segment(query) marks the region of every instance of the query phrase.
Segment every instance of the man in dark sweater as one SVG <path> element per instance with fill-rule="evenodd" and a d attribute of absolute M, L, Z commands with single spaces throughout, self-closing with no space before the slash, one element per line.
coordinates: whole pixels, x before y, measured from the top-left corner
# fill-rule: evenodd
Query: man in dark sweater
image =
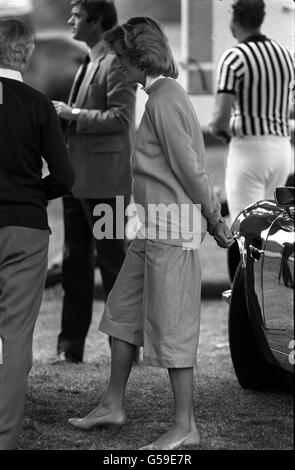
<path fill-rule="evenodd" d="M 74 181 L 74 171 L 68 157 L 58 117 L 52 104 L 46 97 L 22 82 L 22 74 L 28 65 L 34 46 L 32 35 L 25 25 L 17 20 L 0 20 L 0 450 L 16 449 L 23 412 L 27 377 L 32 363 L 32 336 L 41 301 L 46 272 L 49 235 L 50 231 L 48 224 L 46 207 L 48 199 L 58 198 L 70 190 Z M 46 177 L 42 177 L 42 157 L 46 161 L 49 173 Z"/>

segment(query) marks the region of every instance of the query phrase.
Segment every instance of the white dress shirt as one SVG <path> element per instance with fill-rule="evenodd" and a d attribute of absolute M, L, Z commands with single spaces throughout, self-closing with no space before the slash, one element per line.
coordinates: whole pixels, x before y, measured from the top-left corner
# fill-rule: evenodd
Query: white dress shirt
<path fill-rule="evenodd" d="M 0 67 L 0 78 L 7 78 L 23 82 L 23 78 L 21 72 L 15 70 L 3 68 Z"/>

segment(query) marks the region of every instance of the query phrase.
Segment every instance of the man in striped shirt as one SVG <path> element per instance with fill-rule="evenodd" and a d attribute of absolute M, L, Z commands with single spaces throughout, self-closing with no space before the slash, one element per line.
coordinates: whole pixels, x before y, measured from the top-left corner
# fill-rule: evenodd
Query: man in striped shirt
<path fill-rule="evenodd" d="M 217 93 L 213 118 L 210 127 L 211 132 L 229 145 L 226 168 L 225 186 L 230 215 L 233 220 L 247 205 L 262 199 L 273 199 L 273 191 L 276 186 L 284 185 L 291 170 L 291 155 L 290 132 L 288 120 L 291 88 L 294 83 L 294 68 L 291 54 L 287 48 L 277 42 L 261 34 L 260 29 L 265 13 L 263 0 L 236 0 L 233 5 L 232 17 L 230 26 L 234 37 L 238 39 L 239 43 L 225 52 L 221 58 L 218 69 Z"/>

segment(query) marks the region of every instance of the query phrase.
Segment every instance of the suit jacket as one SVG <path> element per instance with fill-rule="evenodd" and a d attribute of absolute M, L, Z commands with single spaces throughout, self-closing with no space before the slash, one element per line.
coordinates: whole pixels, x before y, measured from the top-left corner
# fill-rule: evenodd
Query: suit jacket
<path fill-rule="evenodd" d="M 102 50 L 101 53 L 85 76 L 83 84 L 80 88 L 76 99 L 75 106 L 82 109 L 74 126 L 70 125 L 67 134 L 67 142 L 71 160 L 75 169 L 76 177 L 72 192 L 75 197 L 83 199 L 90 198 L 96 199 L 107 198 L 112 198 L 118 195 L 131 195 L 131 173 L 130 166 L 131 146 L 134 133 L 135 98 L 136 86 L 127 83 L 123 72 L 120 68 L 118 58 Z M 76 76 L 71 92 L 70 99 L 80 72 L 81 67 Z"/>

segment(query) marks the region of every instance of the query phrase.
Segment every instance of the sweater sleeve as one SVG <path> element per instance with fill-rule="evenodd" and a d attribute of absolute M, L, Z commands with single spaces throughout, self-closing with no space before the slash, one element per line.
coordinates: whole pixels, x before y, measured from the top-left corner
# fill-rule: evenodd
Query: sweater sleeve
<path fill-rule="evenodd" d="M 59 120 L 54 107 L 47 99 L 43 106 L 43 115 L 41 119 L 41 133 L 40 140 L 42 156 L 48 165 L 49 175 L 43 178 L 42 181 L 47 199 L 54 199 L 62 196 L 70 190 L 74 182 L 74 170 L 68 155 L 65 142 Z"/>
<path fill-rule="evenodd" d="M 220 203 L 214 191 L 209 177 L 204 167 L 201 163 L 201 154 L 204 150 L 201 131 L 200 132 L 200 140 L 198 149 L 194 148 L 193 143 L 192 134 L 190 130 L 192 123 L 190 123 L 186 109 L 186 102 L 179 103 L 179 100 L 175 101 L 164 96 L 161 99 L 153 100 L 147 110 L 164 153 L 169 162 L 176 177 L 188 195 L 195 204 L 200 204 L 202 212 L 207 220 L 209 233 L 212 234 L 218 221 L 222 220 L 220 210 Z M 199 126 L 197 119 L 193 125 Z"/>

